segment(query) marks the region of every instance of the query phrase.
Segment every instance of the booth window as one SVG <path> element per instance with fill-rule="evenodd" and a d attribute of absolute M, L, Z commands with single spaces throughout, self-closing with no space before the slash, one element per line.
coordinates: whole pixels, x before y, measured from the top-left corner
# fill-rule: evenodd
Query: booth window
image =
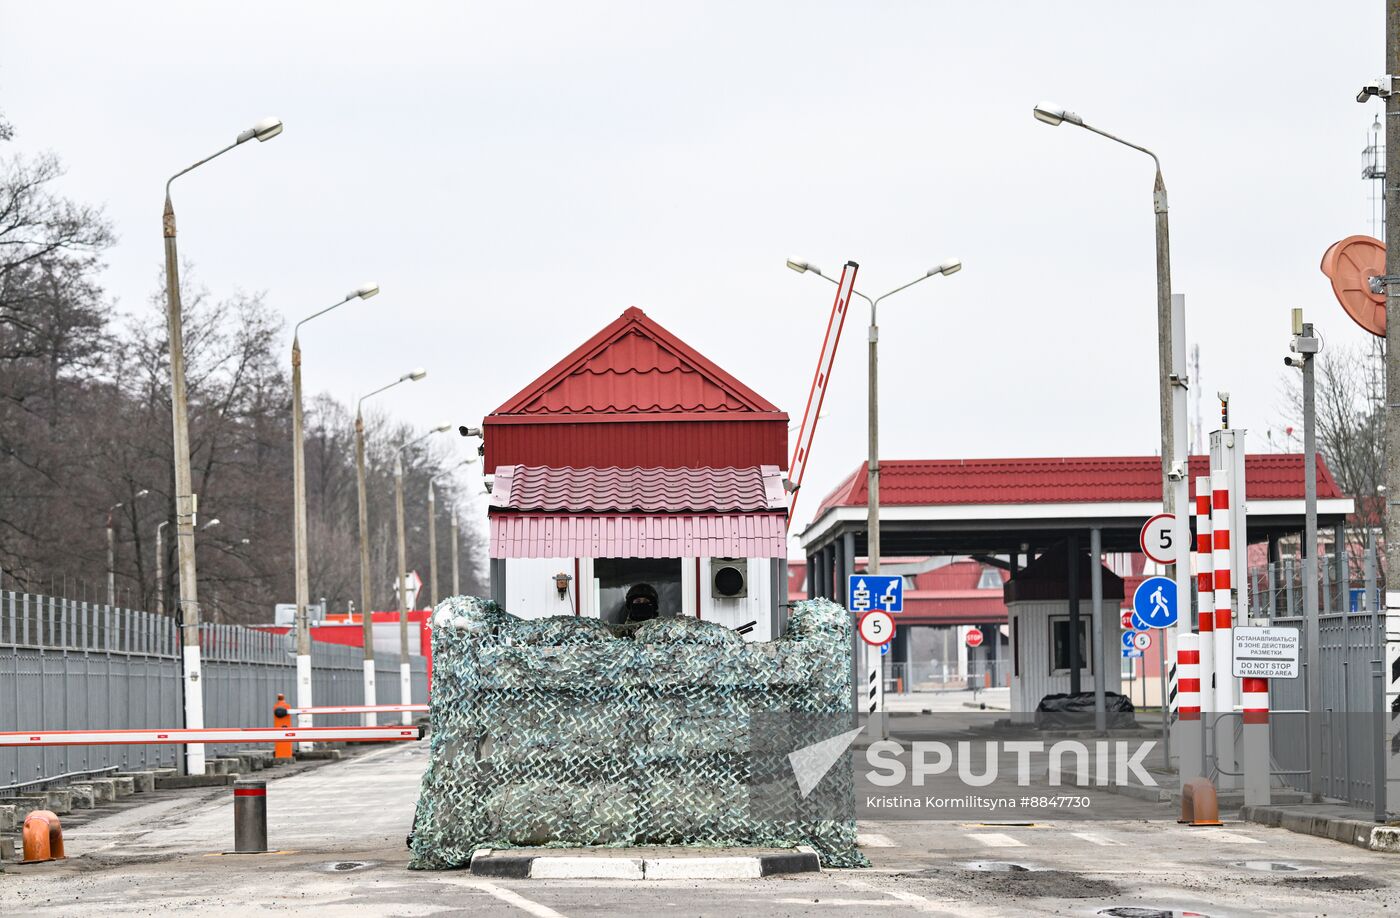
<path fill-rule="evenodd" d="M 681 616 L 682 601 L 681 578 L 681 562 L 680 558 L 654 559 L 630 558 L 597 558 L 594 563 L 594 575 L 598 582 L 600 601 L 600 615 L 603 621 L 614 624 L 621 623 L 624 603 L 628 590 L 637 583 L 648 583 L 657 590 L 659 601 L 659 616 L 665 618 Z"/>
<path fill-rule="evenodd" d="M 1070 669 L 1070 620 L 1068 616 L 1050 618 L 1051 640 L 1051 673 L 1068 673 Z M 1093 672 L 1092 660 L 1090 652 L 1090 617 L 1081 615 L 1079 623 L 1079 657 L 1081 672 Z"/>

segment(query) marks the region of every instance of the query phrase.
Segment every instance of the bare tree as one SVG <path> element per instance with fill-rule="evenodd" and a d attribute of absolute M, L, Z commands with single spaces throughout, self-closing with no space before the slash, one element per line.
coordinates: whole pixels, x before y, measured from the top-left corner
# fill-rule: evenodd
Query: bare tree
<path fill-rule="evenodd" d="M 1362 551 L 1372 531 L 1383 537 L 1382 489 L 1384 482 L 1384 425 L 1382 407 L 1383 390 L 1372 350 L 1360 344 L 1325 349 L 1315 360 L 1315 418 L 1318 449 L 1342 491 L 1357 501 L 1356 523 L 1347 530 L 1350 563 L 1356 566 L 1355 574 L 1359 577 Z M 1300 429 L 1304 426 L 1301 374 L 1290 370 L 1285 385 L 1288 421 Z"/>

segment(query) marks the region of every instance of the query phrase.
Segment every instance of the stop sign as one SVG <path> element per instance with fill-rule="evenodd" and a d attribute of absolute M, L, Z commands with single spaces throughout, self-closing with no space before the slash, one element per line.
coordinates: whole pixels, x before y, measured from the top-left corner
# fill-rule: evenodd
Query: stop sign
<path fill-rule="evenodd" d="M 971 648 L 975 648 L 979 646 L 983 643 L 984 637 L 981 630 L 974 628 L 967 633 L 965 640 L 967 646 Z"/>

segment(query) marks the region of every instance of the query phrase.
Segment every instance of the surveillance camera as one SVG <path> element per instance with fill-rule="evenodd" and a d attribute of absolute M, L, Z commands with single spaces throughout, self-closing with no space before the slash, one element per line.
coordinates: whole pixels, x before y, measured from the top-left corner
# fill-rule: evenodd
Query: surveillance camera
<path fill-rule="evenodd" d="M 1169 481 L 1180 481 L 1185 479 L 1187 474 L 1185 464 L 1180 461 L 1175 461 L 1170 464 L 1167 474 Z"/>
<path fill-rule="evenodd" d="M 1358 93 L 1356 99 L 1357 103 L 1365 103 L 1372 95 L 1385 99 L 1391 95 L 1392 87 L 1392 78 L 1389 74 L 1366 82 Z"/>
<path fill-rule="evenodd" d="M 1307 360 L 1306 356 L 1299 354 L 1289 354 L 1284 357 L 1284 364 L 1287 366 L 1300 369 L 1304 367 Z"/>

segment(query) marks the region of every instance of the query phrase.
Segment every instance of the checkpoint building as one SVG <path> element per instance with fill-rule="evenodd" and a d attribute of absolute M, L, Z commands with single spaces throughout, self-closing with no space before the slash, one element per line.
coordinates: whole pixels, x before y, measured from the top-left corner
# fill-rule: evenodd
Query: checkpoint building
<path fill-rule="evenodd" d="M 927 559 L 962 558 L 1007 572 L 999 603 L 931 602 L 904 621 L 896 615 L 896 636 L 884 665 L 919 674 L 922 652 L 938 644 L 928 633 L 953 626 L 979 625 L 988 636 L 1007 626 L 1007 641 L 989 640 L 978 652 L 999 683 L 1011 686 L 1012 710 L 1032 710 L 1045 694 L 1095 688 L 1090 591 L 1091 563 L 1100 564 L 1104 596 L 1103 639 L 1114 667 L 1119 663 L 1119 610 L 1144 571 L 1138 536 L 1145 521 L 1161 509 L 1161 468 L 1159 456 L 918 460 L 881 461 L 881 570 L 886 572 Z M 866 549 L 867 471 L 863 463 L 825 498 L 800 537 L 806 556 L 808 594 L 843 600 L 847 575 L 861 572 Z M 1298 539 L 1304 527 L 1304 457 L 1299 454 L 1249 454 L 1245 460 L 1248 513 L 1247 539 L 1261 561 L 1278 561 L 1282 545 Z M 1320 456 L 1317 465 L 1318 525 L 1339 546 L 1353 508 Z M 1190 457 L 1191 480 L 1208 472 L 1207 456 Z M 1116 668 L 1102 675 L 1107 691 L 1121 688 L 1121 672 Z M 1070 673 L 1070 642 L 1078 643 L 1079 674 Z M 1090 545 L 1098 539 L 1102 556 L 1090 562 Z"/>
<path fill-rule="evenodd" d="M 639 583 L 651 584 L 659 594 L 661 616 L 691 616 L 735 628 L 752 624 L 745 637 L 764 641 L 781 633 L 787 599 L 787 495 L 784 486 L 789 416 L 635 307 L 629 309 L 488 415 L 482 425 L 484 468 L 492 477 L 489 509 L 491 598 L 524 619 L 569 614 L 619 623 L 628 589 Z"/>

